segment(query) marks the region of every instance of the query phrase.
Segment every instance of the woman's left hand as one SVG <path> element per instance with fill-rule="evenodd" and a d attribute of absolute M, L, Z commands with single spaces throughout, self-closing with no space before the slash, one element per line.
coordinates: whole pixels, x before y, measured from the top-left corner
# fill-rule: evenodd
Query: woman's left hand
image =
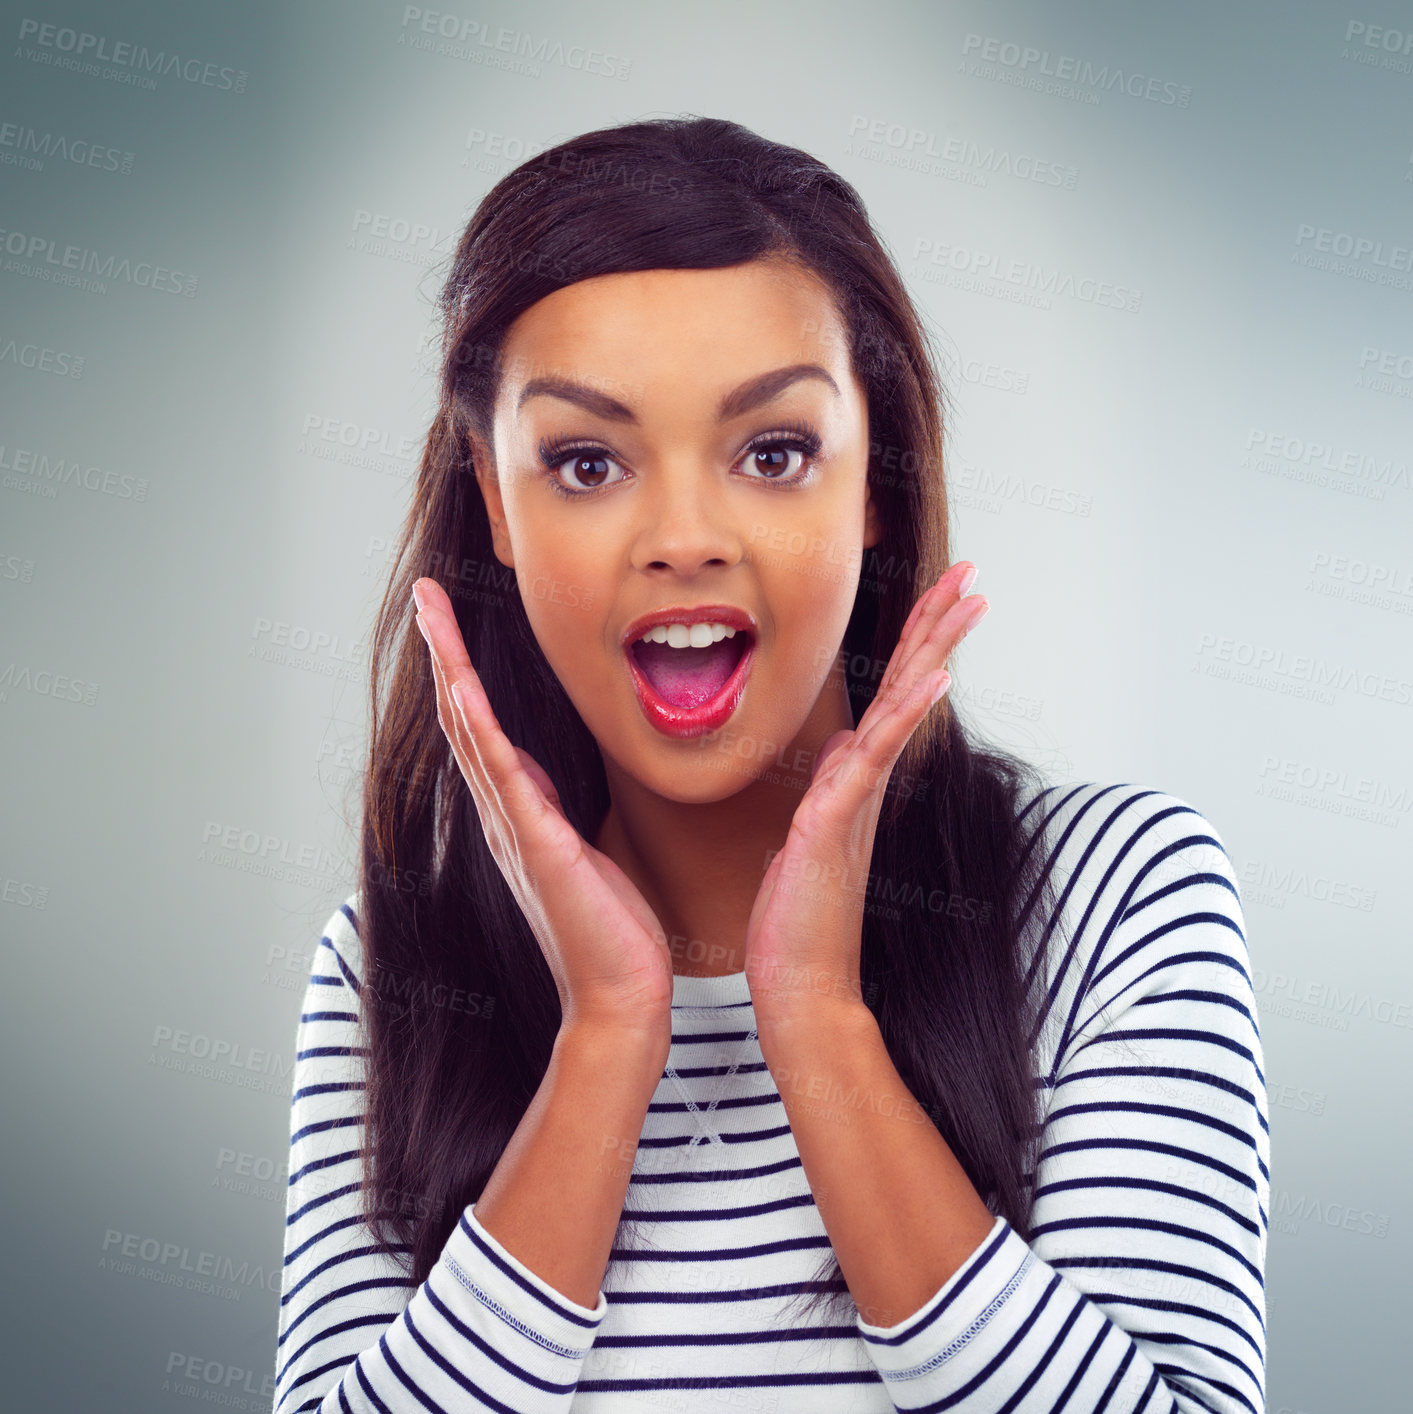
<path fill-rule="evenodd" d="M 944 667 L 954 649 L 990 607 L 982 596 L 962 597 L 975 578 L 975 566 L 964 560 L 950 567 L 913 607 L 876 694 L 855 728 L 835 733 L 823 744 L 807 789 L 794 814 L 787 839 L 766 870 L 747 927 L 744 966 L 758 1016 L 770 1010 L 775 1016 L 817 1011 L 826 998 L 861 1004 L 860 965 L 863 912 L 876 827 L 891 771 L 910 736 L 951 681 Z"/>

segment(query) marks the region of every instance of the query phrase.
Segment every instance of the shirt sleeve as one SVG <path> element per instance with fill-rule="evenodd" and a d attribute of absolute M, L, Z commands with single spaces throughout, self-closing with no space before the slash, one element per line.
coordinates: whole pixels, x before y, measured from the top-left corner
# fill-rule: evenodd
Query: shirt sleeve
<path fill-rule="evenodd" d="M 1129 1414 L 1263 1414 L 1266 1352 L 1264 1279 L 1269 1203 L 1269 1130 L 1261 1043 L 1236 877 L 1220 839 L 1204 817 L 1171 794 L 1120 786 L 1088 788 L 1063 811 L 1072 819 L 1056 871 L 1073 937 L 1056 940 L 1046 984 L 1046 1015 L 1056 1037 L 1027 1243 L 1004 1217 L 925 1306 L 891 1328 L 856 1323 L 898 1409 Z"/>
<path fill-rule="evenodd" d="M 321 1414 L 426 1414 L 426 1410 L 482 1408 L 519 1414 L 569 1410 L 585 1356 L 608 1309 L 603 1292 L 592 1310 L 570 1300 L 531 1271 L 482 1227 L 471 1204 L 465 1209 L 426 1280 L 414 1289 L 401 1258 L 379 1252 L 361 1213 L 362 1129 L 365 1085 L 357 1025 L 361 967 L 354 896 L 334 914 L 316 950 L 297 1031 L 290 1130 L 290 1163 L 277 1346 L 274 1414 L 319 1410 Z"/>

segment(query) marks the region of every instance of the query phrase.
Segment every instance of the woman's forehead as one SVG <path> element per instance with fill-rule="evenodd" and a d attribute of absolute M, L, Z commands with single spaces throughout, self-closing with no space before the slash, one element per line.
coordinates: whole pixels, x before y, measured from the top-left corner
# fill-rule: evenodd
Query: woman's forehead
<path fill-rule="evenodd" d="M 752 263 L 713 270 L 658 270 L 600 276 L 558 289 L 526 310 L 507 331 L 500 358 L 499 402 L 512 417 L 532 405 L 537 394 L 558 385 L 579 385 L 597 395 L 580 399 L 586 409 L 614 420 L 629 420 L 626 411 L 645 404 L 654 389 L 690 390 L 693 398 L 725 404 L 747 378 L 781 368 L 807 364 L 827 371 L 821 381 L 838 388 L 848 365 L 848 334 L 827 287 L 806 272 L 793 273 Z"/>

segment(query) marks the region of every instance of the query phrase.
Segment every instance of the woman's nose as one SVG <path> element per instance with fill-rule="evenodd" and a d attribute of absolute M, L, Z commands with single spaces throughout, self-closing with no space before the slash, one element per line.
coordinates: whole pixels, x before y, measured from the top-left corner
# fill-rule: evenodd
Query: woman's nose
<path fill-rule="evenodd" d="M 716 486 L 705 472 L 667 477 L 641 502 L 643 520 L 637 530 L 634 560 L 641 568 L 671 569 L 682 575 L 692 575 L 706 568 L 728 568 L 745 558 L 754 527 L 742 519 L 750 514 L 738 505 L 733 506 L 725 488 Z"/>

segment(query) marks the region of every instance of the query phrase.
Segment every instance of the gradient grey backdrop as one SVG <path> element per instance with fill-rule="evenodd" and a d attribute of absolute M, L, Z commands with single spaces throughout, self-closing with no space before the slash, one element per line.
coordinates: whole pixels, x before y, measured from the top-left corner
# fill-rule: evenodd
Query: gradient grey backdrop
<path fill-rule="evenodd" d="M 303 984 L 322 924 L 351 888 L 366 635 L 434 396 L 427 345 L 437 262 L 481 195 L 514 163 L 569 135 L 612 122 L 688 112 L 728 117 L 821 156 L 858 186 L 948 353 L 957 556 L 975 560 L 993 614 L 958 659 L 954 695 L 979 723 L 1061 779 L 1128 781 L 1176 793 L 1210 816 L 1241 877 L 1272 1094 L 1269 1410 L 1327 1414 L 1405 1407 L 1409 1241 L 1407 1088 L 1413 1009 L 1407 876 L 1413 711 L 1413 295 L 1413 5 L 1406 3 L 907 3 L 514 5 L 112 3 L 5 4 L 0 59 L 0 712 L 5 754 L 0 920 L 4 943 L 6 1401 L 12 1409 L 162 1411 L 226 1393 L 233 1408 L 268 1408 L 279 1288 L 291 1055 Z M 153 80 L 117 46 L 169 56 Z"/>

